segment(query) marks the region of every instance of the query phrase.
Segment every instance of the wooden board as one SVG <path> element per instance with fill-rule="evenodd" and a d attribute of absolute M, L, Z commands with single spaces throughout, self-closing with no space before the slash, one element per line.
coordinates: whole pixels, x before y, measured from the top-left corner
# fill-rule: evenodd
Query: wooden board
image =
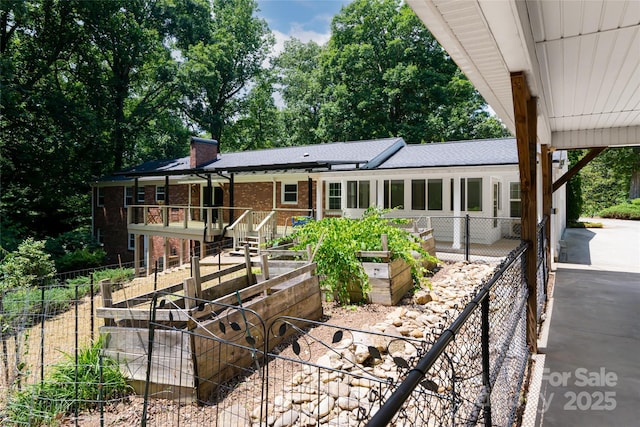
<path fill-rule="evenodd" d="M 152 350 L 152 357 L 151 382 L 160 384 L 173 385 L 184 387 L 193 387 L 195 383 L 191 341 L 189 335 L 179 330 L 156 330 L 154 332 L 154 344 Z M 101 336 L 105 337 L 104 346 L 105 354 L 113 358 L 119 362 L 120 369 L 127 378 L 133 380 L 145 381 L 148 362 L 149 332 L 148 328 L 132 328 L 104 327 L 100 329 Z"/>
<path fill-rule="evenodd" d="M 262 356 L 248 348 L 246 327 L 241 331 L 234 331 L 227 325 L 224 334 L 220 330 L 219 321 L 211 320 L 203 324 L 194 330 L 196 338 L 194 346 L 199 379 L 198 395 L 200 399 L 207 399 L 218 384 L 231 378 L 241 372 L 243 368 L 255 363 L 255 358 Z M 243 304 L 244 308 L 256 311 L 264 319 L 268 334 L 271 323 L 281 316 L 289 316 L 306 319 L 317 320 L 322 316 L 322 307 L 317 276 L 312 276 L 300 281 L 291 278 L 288 286 L 281 285 L 278 291 Z M 269 348 L 265 348 L 265 332 L 257 327 L 249 328 L 256 349 L 268 351 L 281 342 L 286 336 L 274 338 L 270 333 Z M 224 316 L 225 323 L 234 322 L 240 325 L 245 325 L 242 313 L 236 310 Z M 246 319 L 251 324 L 251 319 Z M 294 330 L 289 330 L 289 335 Z"/>

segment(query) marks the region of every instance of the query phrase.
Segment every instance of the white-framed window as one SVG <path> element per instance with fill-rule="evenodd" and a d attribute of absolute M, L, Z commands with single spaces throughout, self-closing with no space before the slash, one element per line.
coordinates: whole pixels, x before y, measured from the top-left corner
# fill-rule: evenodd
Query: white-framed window
<path fill-rule="evenodd" d="M 460 178 L 460 205 L 461 211 L 468 211 L 473 212 L 478 211 L 482 211 L 482 178 Z M 452 177 L 451 182 L 451 210 L 454 210 L 454 180 Z"/>
<path fill-rule="evenodd" d="M 429 179 L 427 182 L 427 210 L 443 210 L 443 179 Z"/>
<path fill-rule="evenodd" d="M 347 208 L 360 209 L 365 209 L 369 207 L 370 203 L 370 181 L 367 180 L 363 181 L 347 181 Z"/>
<path fill-rule="evenodd" d="M 510 182 L 509 187 L 510 216 L 510 217 L 519 218 L 521 217 L 521 191 L 520 182 Z"/>
<path fill-rule="evenodd" d="M 328 193 L 328 210 L 342 210 L 341 201 L 341 183 L 337 182 L 328 183 L 329 190 Z"/>
<path fill-rule="evenodd" d="M 411 201 L 411 210 L 426 210 L 426 182 L 423 178 L 418 180 L 411 180 L 411 193 L 412 198 Z"/>
<path fill-rule="evenodd" d="M 131 233 L 129 233 L 128 236 L 128 249 L 130 250 L 134 250 L 135 248 L 135 243 L 136 235 Z"/>
<path fill-rule="evenodd" d="M 467 187 L 466 210 L 469 211 L 482 211 L 482 178 L 467 178 Z"/>
<path fill-rule="evenodd" d="M 298 204 L 298 183 L 282 183 L 282 204 Z"/>
<path fill-rule="evenodd" d="M 103 238 L 103 234 L 101 229 L 100 228 L 96 228 L 95 231 L 95 236 L 96 240 L 99 245 L 104 245 Z"/>
<path fill-rule="evenodd" d="M 388 209 L 391 208 L 395 208 L 404 209 L 404 180 L 384 180 L 384 208 Z"/>
<path fill-rule="evenodd" d="M 156 202 L 164 202 L 165 200 L 165 186 L 156 186 Z"/>
<path fill-rule="evenodd" d="M 125 192 L 124 193 L 124 206 L 126 207 L 133 204 L 133 192 L 134 188 L 130 186 L 128 186 L 124 188 Z"/>
<path fill-rule="evenodd" d="M 145 201 L 145 187 L 143 186 L 139 186 L 137 192 L 137 197 L 136 202 L 139 203 L 144 203 Z"/>
<path fill-rule="evenodd" d="M 104 189 L 101 187 L 97 187 L 96 190 L 96 204 L 101 207 L 104 206 L 104 200 L 105 202 L 104 193 Z"/>

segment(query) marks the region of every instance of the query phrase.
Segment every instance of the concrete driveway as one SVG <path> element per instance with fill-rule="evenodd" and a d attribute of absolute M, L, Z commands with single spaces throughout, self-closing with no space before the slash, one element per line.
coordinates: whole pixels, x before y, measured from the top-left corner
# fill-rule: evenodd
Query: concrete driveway
<path fill-rule="evenodd" d="M 544 363 L 536 416 L 535 425 L 547 427 L 562 426 L 640 426 L 640 221 L 594 219 L 605 226 L 601 229 L 567 229 L 563 237 L 567 244 L 566 261 L 556 265 L 555 284 L 547 313 L 550 317 L 548 340 L 541 342 L 540 355 L 536 357 L 536 364 Z M 531 392 L 528 399 L 535 399 Z"/>

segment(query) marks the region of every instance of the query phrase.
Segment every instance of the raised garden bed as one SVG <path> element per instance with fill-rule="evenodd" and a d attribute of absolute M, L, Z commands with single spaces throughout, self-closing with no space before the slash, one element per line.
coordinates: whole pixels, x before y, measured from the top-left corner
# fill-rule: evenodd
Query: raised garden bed
<path fill-rule="evenodd" d="M 269 334 L 268 343 L 264 340 L 273 323 L 283 316 L 314 320 L 322 318 L 322 306 L 318 278 L 315 274 L 315 263 L 306 263 L 284 274 L 274 275 L 265 264 L 246 262 L 200 278 L 198 259 L 194 259 L 194 277 L 155 293 L 155 300 L 163 307 L 150 310 L 154 292 L 114 303 L 110 299 L 110 284 L 102 283 L 104 307 L 97 309 L 97 316 L 105 319 L 105 326 L 99 329 L 104 341 L 105 354 L 117 360 L 123 372 L 137 393 L 143 394 L 148 374 L 149 388 L 145 391 L 153 396 L 186 402 L 199 400 L 206 402 L 219 385 L 237 375 L 255 362 L 256 349 L 269 351 L 285 339 L 287 335 Z M 149 365 L 150 317 L 155 316 L 150 363 Z M 263 273 L 257 277 L 251 270 L 259 267 Z M 149 373 L 146 366 L 152 366 Z M 251 337 L 250 345 L 246 337 Z"/>
<path fill-rule="evenodd" d="M 371 288 L 369 295 L 365 299 L 360 288 L 356 287 L 349 289 L 350 301 L 354 303 L 366 302 L 384 305 L 396 305 L 406 293 L 410 291 L 414 286 L 410 265 L 401 259 L 392 260 L 392 253 L 386 249 L 386 236 L 382 235 L 382 251 L 360 251 L 356 253 L 368 277 Z M 269 269 L 274 272 L 283 273 L 298 267 L 313 257 L 313 248 L 309 247 L 302 252 L 279 247 L 266 250 L 269 257 Z M 435 243 L 432 229 L 414 233 L 420 238 L 422 248 L 431 255 L 435 257 Z M 426 259 L 422 266 L 431 270 L 436 265 Z"/>

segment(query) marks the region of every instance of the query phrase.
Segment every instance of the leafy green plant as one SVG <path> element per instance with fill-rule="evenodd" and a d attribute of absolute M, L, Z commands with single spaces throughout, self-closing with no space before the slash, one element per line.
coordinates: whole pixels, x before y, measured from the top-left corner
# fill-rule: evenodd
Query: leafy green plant
<path fill-rule="evenodd" d="M 610 218 L 632 220 L 640 220 L 640 197 L 639 199 L 635 199 L 628 203 L 616 205 L 602 210 L 599 215 L 605 218 Z"/>
<path fill-rule="evenodd" d="M 69 271 L 100 266 L 104 260 L 106 254 L 99 244 L 93 236 L 89 227 L 85 226 L 62 234 L 54 238 L 51 238 L 46 241 L 45 248 L 51 255 L 55 262 L 56 266 L 59 271 Z"/>
<path fill-rule="evenodd" d="M 6 255 L 0 264 L 0 273 L 2 276 L 0 283 L 0 288 L 5 289 L 10 289 L 43 285 L 51 283 L 56 273 L 55 265 L 49 254 L 45 252 L 45 242 L 29 238 L 20 243 L 16 251 L 11 252 Z"/>
<path fill-rule="evenodd" d="M 301 250 L 310 245 L 314 248 L 318 274 L 321 278 L 321 285 L 332 294 L 336 295 L 342 304 L 350 304 L 349 287 L 356 287 L 366 296 L 370 290 L 370 284 L 361 262 L 357 255 L 358 251 L 377 251 L 382 250 L 381 235 L 386 234 L 392 260 L 401 258 L 411 266 L 413 277 L 419 284 L 426 272 L 421 263 L 423 258 L 434 259 L 420 247 L 419 239 L 406 230 L 396 226 L 406 220 L 385 218 L 381 217 L 387 211 L 376 208 L 369 208 L 361 219 L 341 218 L 327 218 L 317 221 L 311 221 L 296 230 L 289 238 L 293 238 L 295 243 L 292 249 Z"/>
<path fill-rule="evenodd" d="M 79 410 L 88 409 L 96 406 L 98 402 L 122 397 L 131 392 L 131 388 L 120 370 L 116 361 L 108 357 L 101 356 L 102 340 L 98 340 L 91 346 L 79 351 L 76 370 L 75 355 L 65 354 L 65 360 L 53 366 L 51 372 L 44 381 L 31 384 L 22 390 L 14 392 L 10 397 L 7 406 L 8 421 L 13 424 L 38 425 L 55 423 L 61 415 L 70 414 L 76 404 Z"/>

